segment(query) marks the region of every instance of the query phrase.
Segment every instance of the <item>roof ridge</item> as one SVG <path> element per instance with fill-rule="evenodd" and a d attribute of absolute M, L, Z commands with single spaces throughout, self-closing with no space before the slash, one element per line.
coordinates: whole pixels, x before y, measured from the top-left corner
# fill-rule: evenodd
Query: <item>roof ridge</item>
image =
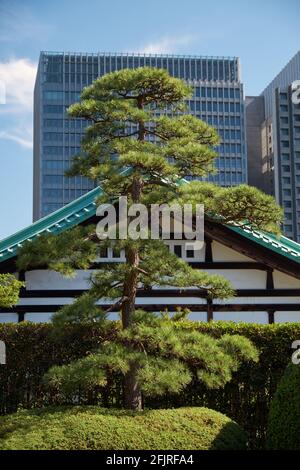
<path fill-rule="evenodd" d="M 96 199 L 101 193 L 101 186 L 97 187 L 66 205 L 54 212 L 37 221 L 12 235 L 0 241 L 0 263 L 5 260 L 15 256 L 17 250 L 26 240 L 30 240 L 45 232 L 49 233 L 58 234 L 69 228 L 76 226 L 90 218 L 96 214 Z M 276 235 L 254 229 L 250 226 L 226 225 L 228 228 L 257 243 L 288 258 L 300 263 L 300 244 L 284 236 L 276 237 Z"/>

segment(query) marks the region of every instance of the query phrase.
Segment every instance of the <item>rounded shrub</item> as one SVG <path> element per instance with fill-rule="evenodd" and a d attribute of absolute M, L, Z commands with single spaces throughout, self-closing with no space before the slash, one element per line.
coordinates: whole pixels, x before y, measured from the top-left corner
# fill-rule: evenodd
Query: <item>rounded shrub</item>
<path fill-rule="evenodd" d="M 241 428 L 233 421 L 221 413 L 205 408 L 189 408 L 150 410 L 139 412 L 105 409 L 93 406 L 68 407 L 50 408 L 20 411 L 16 414 L 0 417 L 0 450 L 52 450 L 56 449 L 69 450 L 185 450 L 209 450 L 246 449 L 246 437 Z"/>
<path fill-rule="evenodd" d="M 279 384 L 271 404 L 270 408 L 267 433 L 267 448 L 275 450 L 300 450 L 300 365 L 291 364 L 287 368 Z"/>

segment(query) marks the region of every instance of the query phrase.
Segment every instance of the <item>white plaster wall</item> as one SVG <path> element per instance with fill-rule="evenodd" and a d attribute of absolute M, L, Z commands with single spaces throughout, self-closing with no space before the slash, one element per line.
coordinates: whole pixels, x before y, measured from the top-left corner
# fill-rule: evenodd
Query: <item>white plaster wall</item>
<path fill-rule="evenodd" d="M 18 314 L 14 313 L 2 313 L 4 314 L 0 314 L 0 323 L 14 323 L 18 322 Z"/>
<path fill-rule="evenodd" d="M 300 289 L 300 279 L 295 278 L 291 276 L 285 274 L 279 271 L 275 270 L 273 273 L 274 284 L 274 288 L 280 289 L 287 288 L 292 288 L 290 289 L 296 288 Z"/>
<path fill-rule="evenodd" d="M 29 313 L 31 312 L 24 314 L 24 320 L 33 322 L 38 323 L 49 323 L 53 314 L 54 313 L 45 313 L 41 312 L 40 314 L 39 312 L 33 313 Z"/>
<path fill-rule="evenodd" d="M 189 297 L 177 297 L 141 297 L 136 299 L 136 305 L 143 305 L 160 304 L 168 306 L 169 305 L 179 305 L 177 304 L 185 305 L 189 304 L 200 305 L 206 304 L 206 300 L 201 298 Z M 22 306 L 39 305 L 67 305 L 73 303 L 74 299 L 72 298 L 60 298 L 50 297 L 48 298 L 28 298 L 20 299 L 18 305 Z M 99 304 L 111 305 L 112 301 L 108 299 L 102 299 L 97 303 Z"/>
<path fill-rule="evenodd" d="M 207 322 L 207 313 L 205 312 L 191 312 L 188 317 L 189 320 L 198 321 Z"/>
<path fill-rule="evenodd" d="M 214 312 L 213 315 L 213 319 L 216 321 L 221 320 L 225 321 L 242 322 L 252 323 L 267 324 L 268 322 L 268 313 L 266 312 Z"/>
<path fill-rule="evenodd" d="M 77 270 L 74 277 L 66 277 L 54 271 L 46 270 L 36 270 L 32 271 L 27 271 L 25 277 L 27 290 L 48 290 L 89 289 L 89 279 L 93 271 L 91 270 L 84 271 L 82 270 Z"/>
<path fill-rule="evenodd" d="M 259 270 L 246 270 L 241 269 L 225 270 L 212 269 L 210 270 L 204 270 L 211 274 L 218 274 L 228 279 L 232 283 L 234 288 L 239 289 L 266 289 L 266 272 Z"/>
<path fill-rule="evenodd" d="M 296 322 L 300 322 L 300 308 L 299 311 L 290 312 L 288 311 L 275 312 L 274 317 L 275 324 L 276 323 Z"/>
<path fill-rule="evenodd" d="M 213 260 L 216 261 L 243 261 L 254 262 L 254 260 L 253 259 L 246 256 L 237 251 L 227 247 L 219 242 L 213 241 L 212 244 Z"/>
<path fill-rule="evenodd" d="M 214 304 L 226 305 L 227 304 L 248 304 L 252 305 L 259 304 L 280 304 L 278 303 L 287 304 L 300 304 L 300 297 L 287 297 L 283 296 L 281 297 L 273 296 L 265 297 L 234 297 L 227 300 L 214 300 Z"/>

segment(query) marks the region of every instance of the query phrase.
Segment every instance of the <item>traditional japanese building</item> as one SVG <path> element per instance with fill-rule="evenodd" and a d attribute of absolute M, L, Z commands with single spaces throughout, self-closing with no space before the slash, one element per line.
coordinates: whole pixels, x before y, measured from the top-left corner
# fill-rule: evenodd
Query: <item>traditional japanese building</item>
<path fill-rule="evenodd" d="M 137 301 L 138 306 L 148 311 L 157 312 L 167 309 L 172 312 L 180 306 L 189 308 L 191 312 L 190 319 L 207 321 L 212 319 L 264 323 L 300 321 L 300 245 L 283 236 L 278 238 L 272 235 L 246 228 L 224 225 L 217 222 L 205 221 L 205 244 L 196 257 L 192 257 L 191 251 L 185 249 L 185 241 L 178 240 L 166 241 L 172 251 L 182 257 L 196 269 L 202 269 L 208 272 L 222 275 L 230 280 L 236 291 L 236 296 L 228 300 L 209 300 L 203 291 L 196 289 L 156 288 L 150 291 L 139 291 Z M 89 288 L 89 280 L 92 270 L 77 272 L 75 278 L 67 278 L 53 271 L 38 269 L 18 274 L 19 278 L 26 281 L 26 287 L 22 289 L 19 304 L 11 309 L 0 309 L 0 322 L 19 322 L 25 320 L 40 322 L 49 321 L 53 313 L 63 306 L 72 302 L 74 298 Z M 16 257 L 18 250 L 26 240 L 32 240 L 41 234 L 48 233 L 58 234 L 80 224 L 96 223 L 96 201 L 101 191 L 99 187 L 95 189 L 26 228 L 0 242 L 0 273 L 16 272 Z M 106 262 L 124 262 L 124 254 L 117 254 L 108 249 L 106 254 L 92 268 L 96 269 Z M 119 313 L 113 312 L 111 317 L 115 319 Z M 102 301 L 103 305 L 109 305 L 109 301 Z"/>

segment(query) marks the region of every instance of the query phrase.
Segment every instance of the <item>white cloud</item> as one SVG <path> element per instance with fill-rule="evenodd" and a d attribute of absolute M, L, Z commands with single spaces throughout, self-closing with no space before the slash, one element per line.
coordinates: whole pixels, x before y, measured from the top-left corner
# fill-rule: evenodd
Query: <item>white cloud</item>
<path fill-rule="evenodd" d="M 12 59 L 6 62 L 0 62 L 0 80 L 6 89 L 5 104 L 0 104 L 0 114 L 1 124 L 0 139 L 10 140 L 16 142 L 21 146 L 28 149 L 33 147 L 33 131 L 32 127 L 33 101 L 33 92 L 37 66 L 38 65 L 25 58 L 19 59 Z"/>
<path fill-rule="evenodd" d="M 21 146 L 25 148 L 32 149 L 33 147 L 33 136 L 32 129 L 30 128 L 24 128 L 20 127 L 22 128 L 15 128 L 8 131 L 0 131 L 0 139 L 9 140 L 13 141 L 17 143 Z"/>
<path fill-rule="evenodd" d="M 138 52 L 146 54 L 153 54 L 174 53 L 179 51 L 182 47 L 187 46 L 194 42 L 197 36 L 190 34 L 186 35 L 178 36 L 167 36 L 163 37 L 156 41 L 147 44 L 138 51 Z"/>
<path fill-rule="evenodd" d="M 8 106 L 8 110 L 18 113 L 26 111 L 32 111 L 33 101 L 33 92 L 36 73 L 37 68 L 37 64 L 33 63 L 27 59 L 12 59 L 7 62 L 0 62 L 0 81 L 5 84 L 6 92 L 6 105 Z"/>

